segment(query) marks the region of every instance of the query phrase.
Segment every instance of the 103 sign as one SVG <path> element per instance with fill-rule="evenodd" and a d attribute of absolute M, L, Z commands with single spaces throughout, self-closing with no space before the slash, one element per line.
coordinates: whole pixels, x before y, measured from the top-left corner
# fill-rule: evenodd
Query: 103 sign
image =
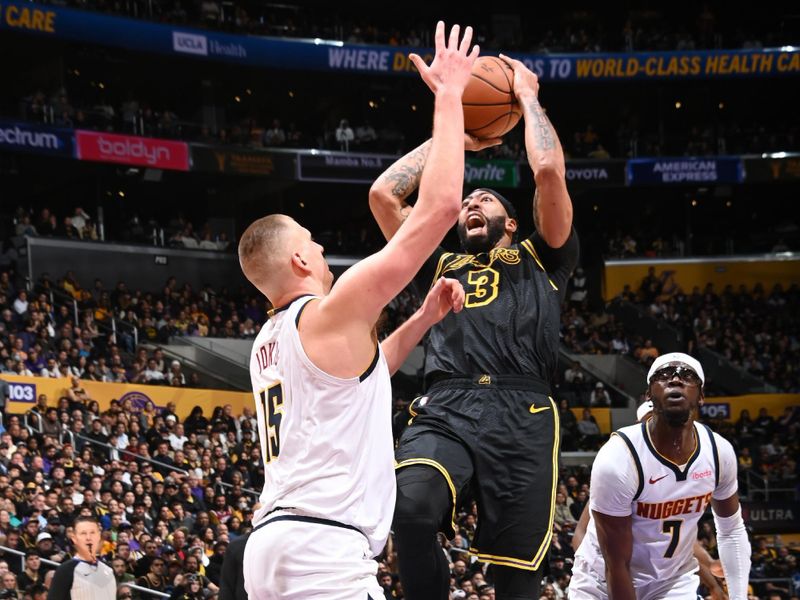
<path fill-rule="evenodd" d="M 9 400 L 17 402 L 28 402 L 32 403 L 36 401 L 36 384 L 8 382 L 9 390 Z"/>

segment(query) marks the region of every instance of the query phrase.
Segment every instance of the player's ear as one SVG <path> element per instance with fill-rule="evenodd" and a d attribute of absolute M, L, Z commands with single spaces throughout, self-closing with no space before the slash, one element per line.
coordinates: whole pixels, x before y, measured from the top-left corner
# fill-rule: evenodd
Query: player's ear
<path fill-rule="evenodd" d="M 293 269 L 296 269 L 300 271 L 305 274 L 310 273 L 310 269 L 307 264 L 307 262 L 299 252 L 294 252 L 291 259 Z"/>
<path fill-rule="evenodd" d="M 516 233 L 518 226 L 517 220 L 512 218 L 508 217 L 506 219 L 506 224 L 505 228 L 507 233 L 512 234 Z"/>

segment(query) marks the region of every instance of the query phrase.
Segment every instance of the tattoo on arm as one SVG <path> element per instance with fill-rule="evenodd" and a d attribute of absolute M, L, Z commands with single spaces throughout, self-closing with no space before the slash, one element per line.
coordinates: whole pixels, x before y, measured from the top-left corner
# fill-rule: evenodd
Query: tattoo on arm
<path fill-rule="evenodd" d="M 409 166 L 401 165 L 395 169 L 391 169 L 385 176 L 387 180 L 393 183 L 391 191 L 392 195 L 398 198 L 405 199 L 409 195 L 418 187 L 421 177 L 422 169 L 420 165 Z"/>
<path fill-rule="evenodd" d="M 556 149 L 556 140 L 553 128 L 537 98 L 533 98 L 529 103 L 528 107 L 534 119 L 532 128 L 536 141 L 537 148 L 544 151 Z"/>
<path fill-rule="evenodd" d="M 419 185 L 424 167 L 427 160 L 430 149 L 430 143 L 427 142 L 412 152 L 404 159 L 391 167 L 383 176 L 387 182 L 392 182 L 391 194 L 397 198 L 402 199 L 407 198 Z"/>

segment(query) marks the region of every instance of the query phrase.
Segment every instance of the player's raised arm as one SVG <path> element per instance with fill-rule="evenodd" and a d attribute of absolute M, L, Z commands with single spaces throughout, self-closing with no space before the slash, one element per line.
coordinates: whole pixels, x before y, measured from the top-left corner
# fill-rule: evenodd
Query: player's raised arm
<path fill-rule="evenodd" d="M 412 207 L 407 203 L 407 199 L 419 186 L 423 170 L 427 161 L 431 146 L 432 139 L 431 138 L 393 163 L 387 170 L 378 177 L 371 187 L 369 194 L 369 206 L 386 240 L 391 239 L 410 214 Z"/>
<path fill-rule="evenodd" d="M 521 62 L 501 54 L 500 57 L 508 63 L 514 71 L 514 92 L 522 108 L 525 122 L 525 141 L 527 157 L 534 176 L 536 187 L 533 210 L 535 226 L 540 235 L 551 248 L 560 248 L 569 237 L 572 225 L 573 207 L 565 182 L 565 161 L 562 146 L 552 125 L 538 99 L 539 84 L 537 76 Z"/>
<path fill-rule="evenodd" d="M 441 277 L 429 291 L 421 307 L 404 323 L 385 340 L 381 343 L 388 365 L 390 374 L 394 375 L 411 351 L 417 345 L 429 328 L 442 319 L 451 311 L 460 312 L 463 307 L 465 294 L 462 285 L 458 280 Z"/>
<path fill-rule="evenodd" d="M 423 170 L 428 159 L 432 140 L 430 139 L 396 161 L 376 179 L 369 192 L 369 203 L 371 211 L 386 239 L 391 239 L 409 215 L 412 209 L 407 200 L 419 186 Z M 502 143 L 502 139 L 480 139 L 465 133 L 465 150 L 470 151 L 478 151 Z"/>
<path fill-rule="evenodd" d="M 436 30 L 436 55 L 430 67 L 415 53 L 410 56 L 425 82 L 435 95 L 433 133 L 426 167 L 421 178 L 419 197 L 414 210 L 397 233 L 381 251 L 363 260 L 345 273 L 320 305 L 319 312 L 328 325 L 337 328 L 358 321 L 371 328 L 385 305 L 407 285 L 447 232 L 456 222 L 460 208 L 464 169 L 464 130 L 461 97 L 470 77 L 472 65 L 478 54 L 478 46 L 471 47 L 472 27 L 467 27 L 459 43 L 459 25 L 454 25 L 446 42 L 444 24 L 440 22 Z"/>

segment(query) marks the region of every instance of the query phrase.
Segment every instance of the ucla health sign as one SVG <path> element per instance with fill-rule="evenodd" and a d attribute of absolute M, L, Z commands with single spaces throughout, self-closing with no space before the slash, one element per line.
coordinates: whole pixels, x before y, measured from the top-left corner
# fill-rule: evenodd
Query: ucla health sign
<path fill-rule="evenodd" d="M 628 185 L 667 184 L 691 184 L 740 183 L 743 179 L 743 169 L 741 159 L 736 157 L 683 157 L 675 158 L 635 159 L 628 161 Z"/>
<path fill-rule="evenodd" d="M 304 40 L 238 35 L 150 22 L 94 12 L 15 1 L 4 3 L 0 0 L 0 28 L 99 45 L 139 51 L 225 61 L 245 65 L 286 69 L 358 72 L 391 75 L 414 75 L 415 70 L 408 57 L 414 51 L 428 61 L 434 56 L 431 48 L 383 46 L 345 43 L 318 39 Z M 588 54 L 513 54 L 544 80 L 563 81 L 592 81 L 660 79 L 700 79 L 726 77 L 800 76 L 800 47 L 781 47 L 768 49 Z"/>
<path fill-rule="evenodd" d="M 62 156 L 71 158 L 73 154 L 72 134 L 71 130 L 52 129 L 38 126 L 34 124 L 0 121 L 0 149 L 18 152 L 26 152 Z"/>

